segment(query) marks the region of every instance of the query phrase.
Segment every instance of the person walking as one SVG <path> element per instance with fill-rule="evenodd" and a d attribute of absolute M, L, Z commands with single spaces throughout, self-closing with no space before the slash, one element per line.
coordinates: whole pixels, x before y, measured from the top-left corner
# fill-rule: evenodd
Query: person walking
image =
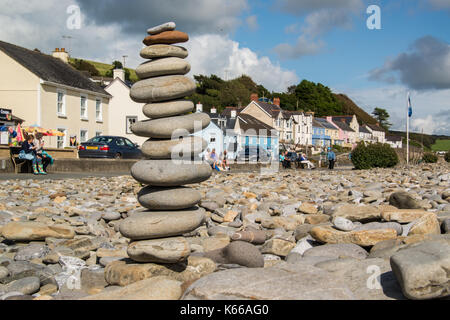
<path fill-rule="evenodd" d="M 329 146 L 328 151 L 327 158 L 329 162 L 329 169 L 332 170 L 334 169 L 335 164 L 336 160 L 336 156 L 335 154 Z"/>

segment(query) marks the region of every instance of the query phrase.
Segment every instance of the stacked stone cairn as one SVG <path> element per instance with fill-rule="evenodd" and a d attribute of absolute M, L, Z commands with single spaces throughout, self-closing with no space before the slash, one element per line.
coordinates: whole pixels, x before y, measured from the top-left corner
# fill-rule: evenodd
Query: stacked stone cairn
<path fill-rule="evenodd" d="M 182 235 L 191 232 L 203 224 L 205 219 L 205 210 L 196 206 L 201 201 L 201 193 L 184 185 L 199 183 L 208 180 L 213 172 L 209 164 L 199 161 L 198 155 L 206 149 L 208 143 L 201 138 L 190 136 L 194 132 L 200 131 L 210 124 L 210 117 L 204 113 L 193 113 L 194 107 L 193 102 L 182 99 L 195 92 L 196 86 L 192 80 L 185 76 L 190 70 L 190 65 L 185 59 L 188 55 L 187 49 L 172 44 L 189 41 L 188 35 L 175 29 L 175 23 L 171 22 L 149 29 L 144 41 L 145 47 L 141 52 L 141 57 L 151 60 L 140 65 L 135 71 L 141 80 L 132 86 L 130 96 L 135 102 L 144 103 L 143 112 L 149 119 L 134 124 L 131 129 L 135 135 L 150 138 L 142 145 L 142 152 L 149 160 L 138 161 L 130 170 L 134 179 L 146 186 L 138 194 L 138 201 L 146 209 L 135 213 L 121 223 L 120 233 L 131 240 L 127 251 L 130 258 L 136 262 L 172 264 L 184 261 L 191 254 L 190 245 Z"/>

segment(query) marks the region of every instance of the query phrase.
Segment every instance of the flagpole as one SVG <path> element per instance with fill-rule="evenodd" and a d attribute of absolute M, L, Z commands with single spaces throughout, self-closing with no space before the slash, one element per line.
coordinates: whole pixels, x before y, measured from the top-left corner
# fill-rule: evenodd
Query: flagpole
<path fill-rule="evenodd" d="M 406 124 L 407 142 L 407 165 L 409 165 L 409 112 L 410 104 L 409 106 L 410 97 L 410 93 L 408 92 L 407 102 L 406 119 Z"/>

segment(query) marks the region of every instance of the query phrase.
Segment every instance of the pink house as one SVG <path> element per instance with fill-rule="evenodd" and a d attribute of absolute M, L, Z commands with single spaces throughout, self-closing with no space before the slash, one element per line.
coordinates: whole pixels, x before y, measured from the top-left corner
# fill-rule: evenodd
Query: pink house
<path fill-rule="evenodd" d="M 356 144 L 356 140 L 354 136 L 355 132 L 350 126 L 346 124 L 344 120 L 340 121 L 333 122 L 333 118 L 332 116 L 328 116 L 329 117 L 326 117 L 327 121 L 339 130 L 339 139 L 343 141 L 343 146 L 345 147 L 349 147 L 353 148 Z"/>

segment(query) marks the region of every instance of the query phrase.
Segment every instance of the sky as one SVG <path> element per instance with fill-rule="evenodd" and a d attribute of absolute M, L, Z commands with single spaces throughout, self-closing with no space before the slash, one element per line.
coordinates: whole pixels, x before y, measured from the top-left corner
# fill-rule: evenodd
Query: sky
<path fill-rule="evenodd" d="M 73 57 L 109 63 L 126 55 L 126 66 L 134 68 L 144 61 L 139 55 L 148 28 L 170 21 L 176 22 L 178 30 L 188 33 L 191 40 L 183 45 L 189 50 L 190 76 L 198 74 L 215 74 L 228 80 L 246 74 L 271 91 L 281 92 L 304 79 L 321 83 L 331 88 L 334 93 L 345 93 L 369 114 L 377 107 L 387 109 L 394 130 L 404 130 L 406 125 L 407 93 L 410 92 L 413 112 L 410 124 L 412 131 L 450 135 L 450 0 L 187 0 L 0 0 L 0 40 L 32 49 L 36 48 L 50 54 L 56 47 L 65 47 Z M 372 23 L 379 17 L 380 28 L 369 29 L 367 20 Z M 376 11 L 370 10 L 375 4 L 379 9 L 379 16 L 373 16 Z"/>

